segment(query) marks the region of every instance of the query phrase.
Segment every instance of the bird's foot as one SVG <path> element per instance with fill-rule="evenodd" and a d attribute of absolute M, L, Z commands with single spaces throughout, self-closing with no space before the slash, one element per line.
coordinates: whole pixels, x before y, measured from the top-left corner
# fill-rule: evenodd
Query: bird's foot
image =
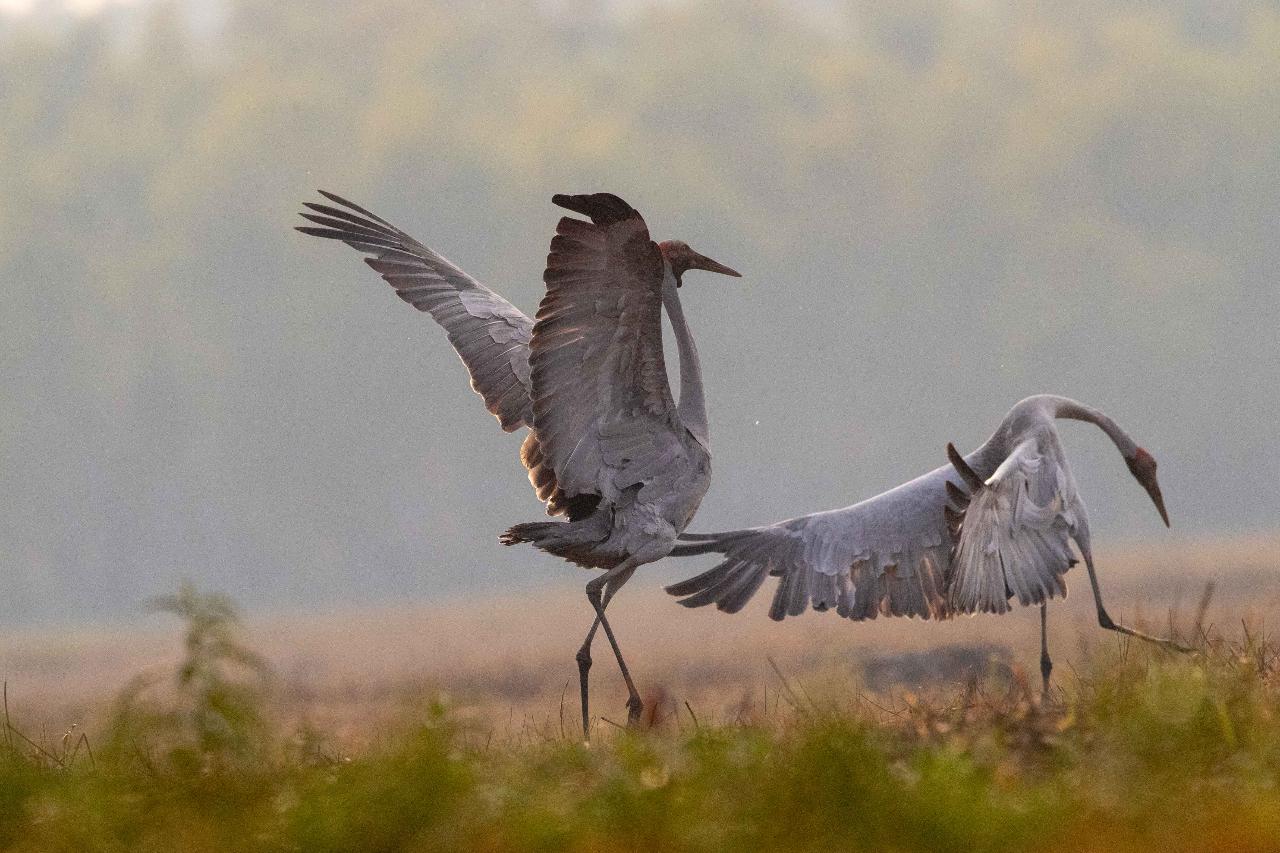
<path fill-rule="evenodd" d="M 1106 630 L 1110 630 L 1186 654 L 1197 654 L 1198 650 L 1180 643 L 1170 638 L 1157 637 L 1115 622 L 1104 610 L 1099 610 L 1098 615 L 1099 625 Z"/>
<path fill-rule="evenodd" d="M 633 696 L 629 698 L 626 706 L 628 710 L 628 728 L 635 728 L 639 725 L 644 708 L 643 702 L 639 696 Z"/>

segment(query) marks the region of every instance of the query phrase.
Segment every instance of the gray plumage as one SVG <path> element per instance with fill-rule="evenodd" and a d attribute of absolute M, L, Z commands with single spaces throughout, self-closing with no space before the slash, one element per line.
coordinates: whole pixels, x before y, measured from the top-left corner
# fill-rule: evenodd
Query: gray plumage
<path fill-rule="evenodd" d="M 404 232 L 357 205 L 322 191 L 338 207 L 308 203 L 306 234 L 342 241 L 368 255 L 366 262 L 387 280 L 401 297 L 439 321 L 469 371 L 473 386 L 505 429 L 530 428 L 520 452 L 530 480 L 549 515 L 565 515 L 568 520 L 518 523 L 499 538 L 504 544 L 529 543 L 581 566 L 608 570 L 586 586 L 597 617 L 579 653 L 584 732 L 587 728 L 587 673 L 596 626 L 604 627 L 631 695 L 630 717 L 638 720 L 641 703 L 604 614 L 604 606 L 639 566 L 666 556 L 695 513 L 710 481 L 710 454 L 700 363 L 678 296 L 682 273 L 694 268 L 735 276 L 739 274 L 675 241 L 655 245 L 640 214 L 613 194 L 555 195 L 552 202 L 590 219 L 561 218 L 550 248 L 544 278 L 546 292 L 534 322 L 501 297 Z M 665 307 L 680 352 L 680 403 L 674 402 L 666 373 L 660 325 Z"/>
<path fill-rule="evenodd" d="M 1084 507 L 1058 443 L 1056 429 L 1039 429 L 1019 443 L 984 483 L 978 475 L 964 478 L 966 463 L 956 455 L 952 463 L 961 473 L 972 493 L 954 501 L 958 512 L 948 582 L 948 605 L 954 613 L 1007 613 L 1011 599 L 1026 607 L 1067 593 L 1063 576 L 1076 562 L 1068 539 L 1087 529 Z"/>
<path fill-rule="evenodd" d="M 1055 417 L 1093 422 L 1109 436 L 1168 524 L 1151 457 L 1105 414 L 1064 397 L 1040 394 L 1017 403 L 986 442 L 962 459 L 950 448 L 952 462 L 890 491 L 847 508 L 808 515 L 757 528 L 714 534 L 685 534 L 672 556 L 722 553 L 725 560 L 704 573 L 666 588 L 687 606 L 714 604 L 726 613 L 740 610 L 769 575 L 780 577 L 769 612 L 774 620 L 797 615 L 807 609 L 832 610 L 855 621 L 884 615 L 942 619 L 957 613 L 1006 612 L 1012 599 L 1026 606 L 1067 594 L 1064 575 L 1075 562 L 1069 543 L 1074 540 L 1087 564 L 1102 625 L 1154 640 L 1110 621 L 1102 605 L 1093 568 L 1086 509 L 1060 445 Z"/>
<path fill-rule="evenodd" d="M 340 207 L 305 202 L 305 206 L 314 212 L 301 215 L 321 227 L 302 226 L 296 229 L 309 235 L 341 240 L 367 256 L 366 263 L 382 275 L 400 297 L 419 310 L 428 312 L 444 329 L 471 376 L 471 384 L 506 432 L 532 425 L 530 346 L 534 323 L 515 306 L 412 237 L 359 206 L 322 190 L 321 194 Z"/>
<path fill-rule="evenodd" d="M 580 565 L 611 569 L 629 558 L 637 565 L 664 557 L 692 517 L 710 482 L 710 463 L 699 361 L 677 294 L 676 269 L 652 240 L 640 215 L 615 196 L 556 196 L 557 204 L 592 215 L 592 223 L 567 217 L 560 220 L 543 277 L 548 289 L 538 311 L 531 353 L 534 424 L 524 452 L 534 481 L 562 491 L 570 501 L 589 497 L 594 503 L 591 513 L 565 523 L 534 523 L 513 527 L 504 542 L 527 541 Z M 661 310 L 665 304 L 679 349 L 682 390 L 679 407 L 674 402 L 666 374 L 661 331 Z"/>

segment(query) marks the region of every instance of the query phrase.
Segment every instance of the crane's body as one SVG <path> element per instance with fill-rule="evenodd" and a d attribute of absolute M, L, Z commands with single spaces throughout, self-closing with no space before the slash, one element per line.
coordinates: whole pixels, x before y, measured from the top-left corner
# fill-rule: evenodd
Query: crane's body
<path fill-rule="evenodd" d="M 737 277 L 737 272 L 697 253 L 680 241 L 652 242 L 642 216 L 621 199 L 609 194 L 555 195 L 552 202 L 589 219 L 561 218 L 543 277 L 547 290 L 534 320 L 432 250 L 365 209 L 322 190 L 335 206 L 307 203 L 305 234 L 343 241 L 359 251 L 405 301 L 430 314 L 443 328 L 470 373 L 472 385 L 504 430 L 530 429 L 520 451 L 531 483 L 549 515 L 566 519 L 517 524 L 500 537 L 504 545 L 525 542 L 583 567 L 606 570 L 586 586 L 596 618 L 578 654 L 584 734 L 589 732 L 587 693 L 591 643 L 598 627 L 604 628 L 628 688 L 630 719 L 638 720 L 642 704 L 603 611 L 607 602 L 641 565 L 666 557 L 695 513 L 710 483 L 710 450 L 700 362 L 678 295 L 682 273 L 695 268 Z M 680 399 L 673 400 L 662 347 L 661 312 L 666 309 L 680 356 Z"/>
<path fill-rule="evenodd" d="M 1038 395 L 1019 402 L 985 443 L 962 458 L 950 447 L 951 462 L 889 491 L 846 508 L 812 514 L 756 528 L 712 534 L 684 534 L 673 556 L 721 553 L 725 558 L 709 571 L 666 588 L 689 607 L 713 604 L 726 613 L 740 610 L 770 575 L 780 577 L 769 612 L 777 621 L 806 611 L 831 609 L 854 621 L 885 615 L 940 619 L 961 613 L 1006 612 L 1012 599 L 1023 605 L 1045 605 L 1050 598 L 1067 595 L 1064 575 L 1076 561 L 1068 541 L 1074 541 L 1087 565 L 1101 626 L 1148 639 L 1157 640 L 1113 622 L 1104 609 L 1093 563 L 1087 513 L 1059 440 L 1055 418 L 1093 422 L 1109 436 L 1168 524 L 1151 457 L 1105 414 L 1064 397 Z M 1042 664 L 1047 684 L 1049 664 L 1046 651 Z"/>
<path fill-rule="evenodd" d="M 678 349 L 681 381 L 679 404 L 673 404 L 663 365 L 660 325 L 654 324 L 653 363 L 637 371 L 649 377 L 650 393 L 636 404 L 599 419 L 592 427 L 596 446 L 575 446 L 573 465 L 591 470 L 592 478 L 585 483 L 564 486 L 568 478 L 561 474 L 555 482 L 571 503 L 587 495 L 594 507 L 588 514 L 570 513 L 569 522 L 533 522 L 514 526 L 501 539 L 506 545 L 525 541 L 583 567 L 612 569 L 629 559 L 638 565 L 665 558 L 693 517 L 710 484 L 710 450 L 699 357 L 678 297 L 676 278 L 668 259 L 662 258 L 661 304 L 670 319 Z M 541 434 L 536 427 L 526 440 L 522 455 L 536 484 L 547 467 L 539 439 Z M 597 303 L 595 310 L 623 311 L 624 293 L 608 308 Z"/>

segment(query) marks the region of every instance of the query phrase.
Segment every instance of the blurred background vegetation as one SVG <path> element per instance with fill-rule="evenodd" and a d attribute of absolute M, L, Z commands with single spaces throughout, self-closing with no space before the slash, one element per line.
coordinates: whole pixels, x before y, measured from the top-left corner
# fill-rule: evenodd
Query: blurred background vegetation
<path fill-rule="evenodd" d="M 1175 527 L 1188 535 L 1273 529 L 1280 506 L 1280 460 L 1275 451 L 1280 359 L 1280 7 L 1271 2 L 719 2 L 329 2 L 152 0 L 82 16 L 46 10 L 0 16 L 0 477 L 1 618 L 10 623 L 117 617 L 190 575 L 252 607 L 304 607 L 518 589 L 581 578 L 550 558 L 496 546 L 497 531 L 540 514 L 516 460 L 518 440 L 494 428 L 437 328 L 397 300 L 352 253 L 292 233 L 299 204 L 322 186 L 366 204 L 532 312 L 558 192 L 613 190 L 644 212 L 657 239 L 677 237 L 746 273 L 742 282 L 691 280 L 685 294 L 709 386 L 716 477 L 694 529 L 741 526 L 851 502 L 942 463 L 945 442 L 976 445 L 1016 399 L 1039 390 L 1071 394 L 1109 411 L 1157 455 Z M 1103 536 L 1158 536 L 1159 522 L 1101 439 L 1073 430 L 1066 436 Z"/>

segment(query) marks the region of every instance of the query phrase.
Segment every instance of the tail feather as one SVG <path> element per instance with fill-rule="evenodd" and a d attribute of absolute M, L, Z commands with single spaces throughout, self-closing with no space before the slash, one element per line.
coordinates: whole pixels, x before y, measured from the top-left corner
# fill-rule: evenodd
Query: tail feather
<path fill-rule="evenodd" d="M 608 531 L 586 521 L 573 522 L 532 522 L 513 525 L 498 538 L 501 543 L 508 546 L 523 543 L 528 543 L 539 549 L 586 568 L 611 568 L 620 563 L 625 555 L 607 546 Z"/>
<path fill-rule="evenodd" d="M 549 535 L 553 534 L 556 528 L 563 526 L 561 522 L 531 522 L 514 525 L 498 537 L 500 543 L 507 546 L 523 543 L 531 543 L 537 545 Z"/>

